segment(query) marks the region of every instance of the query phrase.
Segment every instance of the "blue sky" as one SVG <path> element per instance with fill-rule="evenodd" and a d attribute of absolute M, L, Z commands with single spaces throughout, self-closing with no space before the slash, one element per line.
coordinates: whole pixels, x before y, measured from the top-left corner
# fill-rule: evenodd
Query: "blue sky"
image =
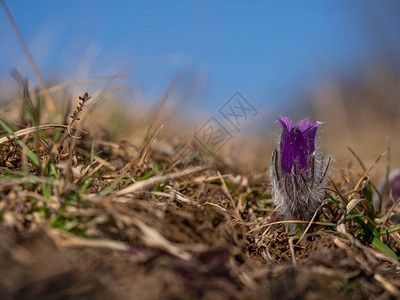
<path fill-rule="evenodd" d="M 313 86 L 320 80 L 339 74 L 351 74 L 365 65 L 377 54 L 378 49 L 369 35 L 363 17 L 364 8 L 373 13 L 378 4 L 362 1 L 143 1 L 77 1 L 71 0 L 11 1 L 7 3 L 45 79 L 74 80 L 123 73 L 131 74 L 128 82 L 136 84 L 141 89 L 141 96 L 145 101 L 158 100 L 174 75 L 180 70 L 185 69 L 183 81 L 187 92 L 193 89 L 197 91 L 197 102 L 206 109 L 216 109 L 228 99 L 234 92 L 239 91 L 256 107 L 279 111 L 281 107 L 297 101 L 300 94 Z M 2 9 L 0 13 L 0 79 L 9 79 L 9 69 L 15 68 L 35 81 L 21 47 Z"/>

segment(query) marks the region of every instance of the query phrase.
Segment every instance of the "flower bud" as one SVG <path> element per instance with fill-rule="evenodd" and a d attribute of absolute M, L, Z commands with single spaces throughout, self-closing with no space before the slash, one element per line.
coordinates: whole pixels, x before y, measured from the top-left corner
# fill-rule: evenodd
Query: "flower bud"
<path fill-rule="evenodd" d="M 307 118 L 294 125 L 286 115 L 277 121 L 282 125 L 282 131 L 279 146 L 273 151 L 270 172 L 272 188 L 275 199 L 274 204 L 277 209 L 281 210 L 284 219 L 291 220 L 310 220 L 314 213 L 321 203 L 325 196 L 324 192 L 321 188 L 326 184 L 331 158 L 327 158 L 316 150 L 315 141 L 317 129 L 320 124 L 317 120 L 310 123 Z"/>

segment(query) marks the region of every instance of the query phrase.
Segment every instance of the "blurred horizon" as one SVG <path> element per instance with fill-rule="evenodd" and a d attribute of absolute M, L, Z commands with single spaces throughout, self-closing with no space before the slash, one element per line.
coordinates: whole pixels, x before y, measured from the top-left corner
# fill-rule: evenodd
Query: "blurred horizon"
<path fill-rule="evenodd" d="M 111 131 L 130 134 L 152 117 L 156 106 L 168 91 L 168 105 L 163 114 L 164 134 L 168 137 L 195 135 L 198 129 L 208 124 L 221 125 L 232 139 L 222 153 L 255 168 L 264 169 L 280 128 L 274 121 L 285 114 L 295 122 L 308 116 L 324 123 L 319 132 L 321 139 L 320 147 L 332 155 L 339 164 L 346 164 L 352 160 L 347 145 L 370 164 L 390 146 L 393 153 L 390 159 L 394 166 L 400 167 L 399 113 L 400 85 L 400 2 L 392 0 L 378 2 L 357 0 L 353 1 L 261 2 L 240 2 L 208 1 L 197 3 L 192 2 L 80 1 L 45 1 L 35 2 L 23 0 L 6 2 L 32 54 L 47 87 L 105 76 L 127 74 L 127 77 L 75 86 L 54 96 L 64 105 L 68 95 L 75 100 L 86 91 L 95 98 L 118 87 L 130 85 L 129 89 L 109 97 L 95 124 L 106 126 Z M 31 88 L 38 85 L 22 47 L 2 7 L 0 11 L 0 102 L 14 99 L 18 85 L 9 73 L 14 69 L 28 79 Z M 225 104 L 237 91 L 248 103 L 247 117 L 227 118 L 235 103 Z"/>
<path fill-rule="evenodd" d="M 119 81 L 135 85 L 137 89 L 123 95 L 128 99 L 145 103 L 153 103 L 161 98 L 176 73 L 182 72 L 174 97 L 181 100 L 189 98 L 201 108 L 207 111 L 216 111 L 238 90 L 256 109 L 268 111 L 274 118 L 285 113 L 286 109 L 299 105 L 302 98 L 322 83 L 337 78 L 359 78 L 363 72 L 385 60 L 399 62 L 400 39 L 397 35 L 399 2 L 348 1 L 266 2 L 257 1 L 250 3 L 239 2 L 208 1 L 199 3 L 154 1 L 150 2 L 122 1 L 88 1 L 5 1 L 9 8 L 25 40 L 46 83 L 57 82 L 72 82 L 89 78 L 121 74 L 130 76 Z M 14 82 L 9 74 L 11 69 L 15 69 L 30 80 L 31 84 L 38 85 L 20 44 L 2 8 L 0 14 L 0 82 Z"/>

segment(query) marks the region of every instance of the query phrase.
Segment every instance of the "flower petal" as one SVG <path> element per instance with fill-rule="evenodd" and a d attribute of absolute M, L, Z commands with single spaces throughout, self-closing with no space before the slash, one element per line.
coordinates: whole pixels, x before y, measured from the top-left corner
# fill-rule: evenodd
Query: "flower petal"
<path fill-rule="evenodd" d="M 304 119 L 298 122 L 294 127 L 299 129 L 299 130 L 303 132 L 309 128 L 310 126 L 310 124 L 308 118 L 307 118 L 305 119 Z"/>
<path fill-rule="evenodd" d="M 303 132 L 303 136 L 306 142 L 308 151 L 309 151 L 309 154 L 312 154 L 315 150 L 315 139 L 317 130 L 319 125 L 318 121 L 313 121 L 308 129 Z"/>
<path fill-rule="evenodd" d="M 298 169 L 306 169 L 308 165 L 309 152 L 307 144 L 302 132 L 297 128 L 295 128 L 285 136 L 282 136 L 281 141 L 280 148 L 281 168 L 284 174 L 288 174 L 291 173 L 294 164 L 296 161 Z"/>
<path fill-rule="evenodd" d="M 286 116 L 281 117 L 283 118 L 276 120 L 282 125 L 281 140 L 281 146 L 286 142 L 287 138 L 288 135 L 293 128 L 293 124 L 291 120 Z"/>
<path fill-rule="evenodd" d="M 389 177 L 389 184 L 390 192 L 391 192 L 394 199 L 397 200 L 398 197 L 400 197 L 400 169 L 396 169 L 392 171 Z"/>
<path fill-rule="evenodd" d="M 283 118 L 277 120 L 287 132 L 290 132 L 293 128 L 294 127 L 292 122 L 289 117 L 285 116 L 281 117 Z"/>
<path fill-rule="evenodd" d="M 310 123 L 309 127 L 312 127 L 317 126 L 318 127 L 321 123 L 316 120 L 314 120 L 314 121 Z"/>

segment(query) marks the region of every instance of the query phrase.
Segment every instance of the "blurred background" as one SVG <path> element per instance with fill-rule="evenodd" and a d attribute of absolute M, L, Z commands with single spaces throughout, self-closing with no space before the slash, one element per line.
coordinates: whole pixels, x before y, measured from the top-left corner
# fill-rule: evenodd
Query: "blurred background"
<path fill-rule="evenodd" d="M 122 106 L 114 111 L 100 120 L 113 123 L 116 131 L 122 123 L 122 117 L 131 122 L 143 120 L 141 112 L 153 110 L 170 86 L 169 115 L 166 120 L 172 128 L 179 128 L 188 136 L 213 116 L 220 120 L 233 137 L 225 154 L 233 161 L 239 160 L 250 169 L 265 170 L 279 130 L 275 120 L 285 114 L 297 121 L 307 116 L 325 123 L 320 129 L 322 150 L 332 154 L 339 166 L 347 166 L 353 159 L 346 146 L 351 146 L 367 165 L 391 145 L 391 168 L 400 167 L 400 74 L 400 1 L 306 1 L 302 2 L 282 1 L 142 1 L 5 1 L 19 28 L 30 50 L 47 87 L 67 82 L 72 83 L 87 79 L 113 75 L 128 75 L 122 78 L 74 86 L 68 90 L 74 97 L 87 91 L 92 95 L 119 86 L 130 85 L 111 100 L 122 102 Z M 0 11 L 0 100 L 4 103 L 11 102 L 18 86 L 9 72 L 14 69 L 29 80 L 32 86 L 37 86 L 37 80 L 3 8 Z M 238 130 L 222 117 L 219 110 L 238 90 L 257 112 L 249 117 Z M 183 131 L 181 123 L 191 123 Z M 378 172 L 386 167 L 384 162 Z"/>

